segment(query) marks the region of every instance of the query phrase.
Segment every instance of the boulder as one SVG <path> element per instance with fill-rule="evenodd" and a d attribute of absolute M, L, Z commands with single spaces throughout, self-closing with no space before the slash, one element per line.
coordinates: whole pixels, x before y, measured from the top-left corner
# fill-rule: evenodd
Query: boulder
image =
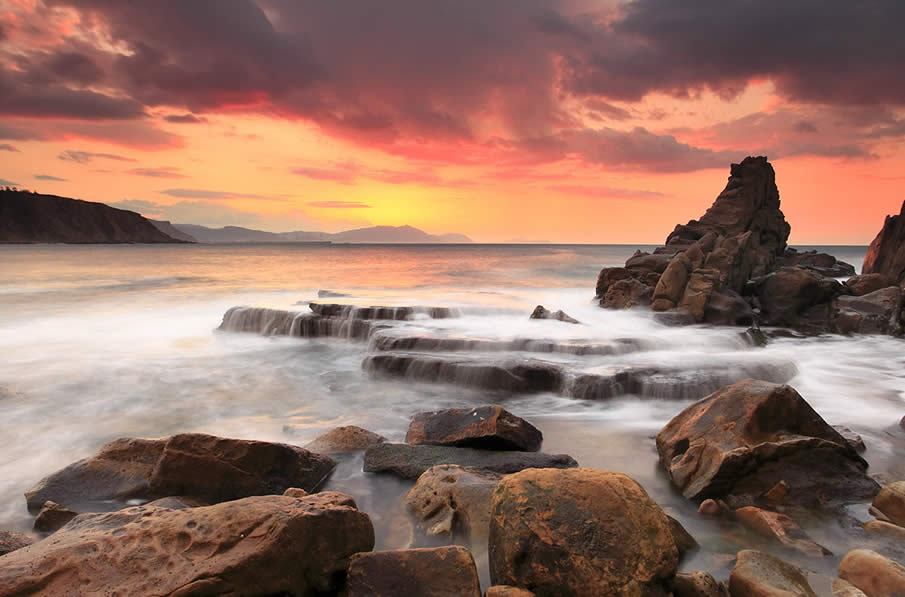
<path fill-rule="evenodd" d="M 777 264 L 780 266 L 799 266 L 814 270 L 824 276 L 837 278 L 855 276 L 855 271 L 854 266 L 845 262 L 838 260 L 833 256 L 825 253 L 819 253 L 815 250 L 800 252 L 792 248 L 787 248 L 783 256 L 779 258 Z"/>
<path fill-rule="evenodd" d="M 671 254 L 652 254 L 640 251 L 636 251 L 634 255 L 627 260 L 625 264 L 626 269 L 633 270 L 640 270 L 662 274 L 667 268 L 673 258 Z"/>
<path fill-rule="evenodd" d="M 642 306 L 647 306 L 651 304 L 653 292 L 652 286 L 637 278 L 633 277 L 619 280 L 609 285 L 605 293 L 600 300 L 600 306 L 605 308 L 614 309 L 627 309 Z M 656 284 L 656 280 L 652 281 Z"/>
<path fill-rule="evenodd" d="M 0 596 L 29 595 L 108 594 L 112 589 L 121 595 L 309 595 L 336 591 L 351 555 L 374 548 L 374 532 L 368 516 L 349 505 L 350 498 L 342 494 L 326 492 L 300 499 L 283 496 L 256 496 L 205 507 L 182 510 L 142 506 L 101 514 L 82 514 L 49 538 L 0 558 Z"/>
<path fill-rule="evenodd" d="M 399 443 L 383 443 L 371 447 L 364 453 L 364 472 L 381 472 L 390 473 L 405 479 L 416 479 L 432 467 L 443 464 L 453 464 L 505 474 L 509 474 L 529 468 L 570 468 L 577 467 L 576 461 L 568 455 L 552 455 L 536 452 L 506 451 L 494 451 L 444 446 L 398 444 Z"/>
<path fill-rule="evenodd" d="M 414 549 L 358 553 L 350 558 L 347 581 L 348 597 L 482 597 L 476 568 L 472 554 L 465 548 L 458 545 L 426 549 Z"/>
<path fill-rule="evenodd" d="M 753 550 L 743 550 L 737 554 L 736 563 L 730 575 L 729 590 L 732 597 L 818 597 L 809 584 L 805 575 L 800 569 L 766 553 Z"/>
<path fill-rule="evenodd" d="M 579 321 L 571 317 L 561 310 L 555 311 L 555 312 L 548 310 L 543 305 L 538 305 L 530 316 L 530 319 L 549 319 L 574 324 L 579 324 Z"/>
<path fill-rule="evenodd" d="M 0 557 L 6 554 L 33 544 L 36 540 L 33 536 L 23 533 L 7 531 L 0 531 Z"/>
<path fill-rule="evenodd" d="M 483 597 L 536 597 L 534 593 L 525 589 L 515 587 L 506 585 L 497 585 L 488 588 Z"/>
<path fill-rule="evenodd" d="M 492 499 L 489 545 L 491 583 L 518 586 L 532 591 L 539 597 L 559 595 L 665 595 L 678 564 L 678 552 L 672 536 L 669 520 L 662 510 L 635 481 L 620 473 L 587 469 L 559 470 L 540 470 L 534 469 L 507 476 L 497 486 Z"/>
<path fill-rule="evenodd" d="M 844 439 L 817 414 L 794 389 L 788 386 L 749 379 L 721 389 L 689 406 L 666 425 L 657 436 L 657 447 L 661 462 L 680 491 L 690 499 L 724 498 L 733 508 L 751 505 L 782 480 L 789 486 L 787 502 L 813 506 L 856 502 L 872 497 L 878 490 L 877 484 L 865 474 L 867 464 Z"/>
<path fill-rule="evenodd" d="M 724 585 L 716 581 L 710 573 L 703 571 L 698 571 L 691 573 L 678 573 L 673 580 L 671 586 L 674 597 L 729 597 L 728 591 Z"/>
<path fill-rule="evenodd" d="M 680 558 L 682 558 L 687 554 L 699 548 L 699 544 L 689 532 L 684 527 L 678 520 L 671 516 L 667 515 L 667 518 L 670 525 L 670 530 Z"/>
<path fill-rule="evenodd" d="M 466 544 L 477 545 L 486 543 L 489 526 L 491 496 L 502 475 L 492 472 L 452 465 L 439 465 L 431 468 L 421 475 L 406 496 L 405 503 L 410 513 L 414 516 L 423 535 L 445 537 L 457 542 L 462 541 Z"/>
<path fill-rule="evenodd" d="M 875 534 L 892 538 L 901 541 L 905 541 L 905 527 L 899 526 L 890 522 L 879 520 L 873 520 L 867 522 L 862 525 L 865 530 Z"/>
<path fill-rule="evenodd" d="M 282 495 L 286 496 L 299 498 L 308 496 L 310 494 L 303 489 L 297 488 L 289 488 L 284 491 Z"/>
<path fill-rule="evenodd" d="M 850 278 L 845 282 L 845 286 L 852 296 L 862 296 L 884 288 L 897 285 L 897 281 L 882 273 L 865 274 L 857 275 Z"/>
<path fill-rule="evenodd" d="M 684 293 L 685 286 L 692 268 L 690 260 L 684 254 L 680 254 L 671 260 L 660 278 L 654 290 L 653 296 L 655 301 L 659 299 L 665 299 L 676 305 L 682 297 Z"/>
<path fill-rule="evenodd" d="M 714 325 L 735 326 L 752 326 L 755 322 L 755 316 L 751 307 L 740 294 L 729 289 L 711 293 L 703 311 L 703 322 Z"/>
<path fill-rule="evenodd" d="M 79 511 L 104 511 L 123 506 L 128 499 L 153 499 L 170 496 L 189 496 L 213 503 L 255 495 L 280 494 L 288 487 L 300 487 L 309 491 L 320 487 L 336 465 L 327 457 L 290 445 L 257 441 L 230 439 L 201 434 L 182 434 L 159 440 L 119 439 L 105 445 L 97 455 L 77 462 L 47 477 L 26 493 L 29 510 L 35 513 L 49 500 Z"/>
<path fill-rule="evenodd" d="M 810 540 L 798 524 L 786 515 L 761 509 L 752 506 L 735 509 L 735 518 L 744 526 L 757 534 L 772 540 L 787 547 L 811 556 L 822 556 L 833 555 L 830 551 Z"/>
<path fill-rule="evenodd" d="M 905 202 L 903 202 L 901 213 L 897 215 L 887 216 L 882 228 L 869 247 L 862 266 L 862 274 L 881 273 L 894 280 L 899 284 L 905 281 Z"/>
<path fill-rule="evenodd" d="M 700 268 L 692 272 L 687 283 L 681 300 L 678 305 L 679 310 L 690 315 L 698 323 L 703 322 L 706 308 L 711 296 L 719 286 L 717 270 L 707 268 Z"/>
<path fill-rule="evenodd" d="M 543 438 L 542 433 L 531 424 L 497 405 L 486 405 L 470 409 L 450 409 L 418 413 L 413 418 L 406 434 L 406 443 L 417 445 L 422 444 L 480 448 L 490 450 L 539 451 Z"/>
<path fill-rule="evenodd" d="M 835 279 L 826 277 L 812 270 L 800 267 L 783 267 L 767 275 L 751 281 L 745 292 L 756 296 L 761 309 L 761 325 L 801 327 L 802 314 L 813 306 L 827 304 L 844 291 L 842 285 Z"/>
<path fill-rule="evenodd" d="M 54 532 L 66 525 L 70 521 L 79 514 L 52 501 L 46 501 L 36 517 L 33 528 L 37 532 L 50 534 Z"/>
<path fill-rule="evenodd" d="M 902 330 L 901 319 L 903 291 L 896 285 L 859 296 L 840 296 L 834 301 L 832 318 L 834 331 L 843 334 L 899 334 Z"/>
<path fill-rule="evenodd" d="M 891 522 L 899 526 L 905 527 L 905 481 L 897 481 L 887 485 L 881 489 L 874 499 L 872 505 L 878 510 Z"/>
<path fill-rule="evenodd" d="M 857 549 L 846 554 L 839 566 L 839 577 L 847 581 L 862 591 L 869 597 L 893 597 L 905 595 L 905 566 L 873 551 L 864 549 Z"/>
<path fill-rule="evenodd" d="M 322 454 L 336 454 L 360 452 L 365 450 L 373 445 L 387 441 L 383 436 L 356 426 L 339 426 L 319 436 L 304 446 L 307 451 Z"/>
<path fill-rule="evenodd" d="M 623 267 L 611 267 L 602 269 L 598 276 L 597 284 L 595 290 L 597 298 L 603 298 L 610 286 L 618 281 L 633 278 L 632 272 Z"/>

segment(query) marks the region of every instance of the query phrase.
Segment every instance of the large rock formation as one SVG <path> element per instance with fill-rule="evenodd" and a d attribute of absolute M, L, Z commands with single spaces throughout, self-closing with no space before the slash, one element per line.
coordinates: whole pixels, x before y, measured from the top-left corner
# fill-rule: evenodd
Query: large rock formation
<path fill-rule="evenodd" d="M 158 507 L 139 506 L 111 513 L 81 515 L 47 539 L 0 557 L 0 597 L 27 595 L 133 595 L 152 596 L 175 595 L 304 595 L 337 594 L 350 556 L 374 548 L 374 531 L 369 517 L 356 509 L 353 499 L 341 493 L 327 492 L 302 498 L 282 496 L 257 496 L 206 507 L 175 510 Z"/>
<path fill-rule="evenodd" d="M 890 215 L 886 217 L 883 227 L 870 245 L 862 267 L 862 274 L 879 273 L 885 275 L 901 284 L 905 281 L 905 203 L 904 201 L 900 215 Z"/>
<path fill-rule="evenodd" d="M 185 241 L 176 239 L 165 234 L 154 224 L 137 213 L 114 208 L 104 204 L 21 191 L 0 191 L 0 243 L 180 243 Z"/>
<path fill-rule="evenodd" d="M 539 451 L 543 438 L 542 433 L 528 422 L 497 405 L 486 405 L 470 409 L 450 409 L 418 413 L 413 417 L 406 436 L 406 443 L 413 444 L 457 446 L 494 450 Z"/>

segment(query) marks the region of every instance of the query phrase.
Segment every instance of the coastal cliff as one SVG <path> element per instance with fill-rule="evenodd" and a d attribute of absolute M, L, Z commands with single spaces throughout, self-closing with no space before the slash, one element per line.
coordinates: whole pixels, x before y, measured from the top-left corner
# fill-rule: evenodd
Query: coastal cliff
<path fill-rule="evenodd" d="M 0 243 L 64 243 L 79 244 L 102 243 L 181 243 L 186 241 L 175 239 L 161 231 L 147 219 L 134 212 L 114 208 L 104 204 L 28 192 L 1 190 L 0 195 Z"/>

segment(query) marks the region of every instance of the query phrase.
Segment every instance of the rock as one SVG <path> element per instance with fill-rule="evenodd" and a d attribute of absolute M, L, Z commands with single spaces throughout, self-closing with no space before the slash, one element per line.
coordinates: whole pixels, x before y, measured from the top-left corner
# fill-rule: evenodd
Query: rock
<path fill-rule="evenodd" d="M 751 345 L 757 347 L 765 347 L 769 343 L 769 339 L 766 333 L 762 331 L 759 327 L 755 327 L 751 326 L 744 332 L 740 335 Z"/>
<path fill-rule="evenodd" d="M 35 542 L 35 538 L 29 535 L 23 533 L 7 531 L 0 531 L 0 556 L 3 556 L 13 551 L 29 546 Z"/>
<path fill-rule="evenodd" d="M 306 450 L 321 454 L 337 454 L 358 452 L 366 450 L 370 446 L 387 441 L 383 436 L 356 426 L 339 426 L 319 436 L 304 446 Z"/>
<path fill-rule="evenodd" d="M 414 416 L 407 431 L 406 443 L 417 445 L 421 444 L 469 447 L 492 450 L 539 451 L 543 438 L 541 432 L 525 420 L 496 405 L 486 405 L 470 409 L 450 409 L 419 413 Z"/>
<path fill-rule="evenodd" d="M 883 227 L 869 246 L 862 268 L 862 274 L 881 273 L 901 284 L 905 279 L 905 203 L 904 201 L 900 215 L 886 216 Z"/>
<path fill-rule="evenodd" d="M 636 253 L 626 261 L 625 268 L 631 270 L 642 270 L 661 274 L 666 270 L 673 259 L 673 256 L 668 254 L 651 254 L 637 250 Z"/>
<path fill-rule="evenodd" d="M 654 290 L 653 296 L 655 301 L 659 299 L 664 299 L 670 301 L 674 306 L 682 298 L 689 275 L 692 269 L 690 260 L 683 254 L 680 254 L 671 260 L 659 280 Z"/>
<path fill-rule="evenodd" d="M 719 516 L 723 511 L 721 507 L 717 501 L 712 499 L 706 499 L 701 502 L 698 509 L 698 513 L 707 516 Z"/>
<path fill-rule="evenodd" d="M 805 575 L 800 569 L 766 553 L 753 550 L 745 550 L 738 553 L 736 563 L 730 575 L 729 590 L 732 597 L 816 597 L 816 593 L 810 586 Z"/>
<path fill-rule="evenodd" d="M 905 481 L 898 481 L 889 484 L 881 489 L 874 499 L 872 505 L 878 510 L 891 522 L 901 527 L 905 527 Z"/>
<path fill-rule="evenodd" d="M 677 519 L 667 514 L 667 518 L 670 525 L 670 530 L 680 558 L 693 551 L 699 548 L 699 544 Z"/>
<path fill-rule="evenodd" d="M 416 479 L 432 467 L 443 464 L 453 464 L 505 474 L 509 474 L 529 468 L 572 468 L 577 466 L 576 460 L 567 455 L 552 455 L 536 452 L 506 451 L 493 451 L 445 446 L 415 445 L 392 443 L 385 443 L 370 447 L 364 454 L 364 472 L 384 472 L 394 474 L 405 479 Z"/>
<path fill-rule="evenodd" d="M 650 305 L 652 300 L 653 288 L 649 285 L 636 278 L 627 278 L 615 282 L 609 285 L 605 294 L 601 297 L 600 304 L 601 307 L 612 309 L 627 309 L 640 306 L 646 306 Z"/>
<path fill-rule="evenodd" d="M 884 288 L 897 285 L 897 281 L 882 273 L 866 274 L 856 275 L 848 279 L 845 283 L 846 287 L 852 295 L 857 297 L 865 295 Z"/>
<path fill-rule="evenodd" d="M 624 474 L 590 469 L 558 470 L 540 470 L 534 469 L 507 476 L 498 485 L 493 495 L 489 544 L 491 583 L 519 586 L 530 590 L 540 597 L 558 595 L 664 595 L 678 564 L 678 554 L 667 516 L 637 483 Z"/>
<path fill-rule="evenodd" d="M 899 334 L 902 330 L 901 321 L 903 290 L 896 286 L 875 291 L 861 296 L 838 296 L 833 305 L 833 330 L 842 334 Z"/>
<path fill-rule="evenodd" d="M 842 293 L 843 287 L 837 280 L 823 276 L 812 270 L 800 267 L 783 267 L 770 274 L 752 281 L 745 291 L 757 297 L 761 310 L 761 325 L 800 327 L 803 313 L 809 308 L 821 304 L 826 304 Z"/>
<path fill-rule="evenodd" d="M 866 451 L 866 446 L 861 436 L 847 427 L 839 425 L 834 425 L 833 427 L 845 440 L 850 446 L 858 452 L 862 453 Z"/>
<path fill-rule="evenodd" d="M 561 310 L 555 311 L 555 312 L 547 310 L 544 306 L 538 305 L 532 313 L 529 319 L 550 319 L 573 324 L 579 324 L 579 321 L 571 317 Z"/>
<path fill-rule="evenodd" d="M 47 501 L 40 510 L 34 522 L 34 530 L 41 533 L 53 533 L 65 525 L 79 514 L 52 501 Z"/>
<path fill-rule="evenodd" d="M 284 491 L 282 495 L 291 497 L 300 498 L 305 497 L 309 495 L 309 493 L 302 489 L 298 488 L 289 488 Z"/>
<path fill-rule="evenodd" d="M 142 505 L 149 507 L 154 506 L 171 509 L 182 510 L 189 508 L 202 507 L 212 505 L 209 503 L 195 498 L 184 496 L 170 496 L 148 502 Z"/>
<path fill-rule="evenodd" d="M 350 558 L 347 581 L 348 597 L 459 597 L 481 597 L 477 571 L 472 555 L 466 548 L 459 546 L 448 546 L 428 549 L 416 549 L 359 553 Z"/>
<path fill-rule="evenodd" d="M 762 381 L 746 380 L 717 391 L 693 404 L 669 422 L 657 436 L 657 447 L 661 462 L 680 491 L 690 499 L 724 498 L 733 507 L 752 505 L 781 480 L 789 485 L 788 502 L 812 506 L 856 502 L 873 496 L 879 488 L 865 473 L 868 464 L 791 387 Z"/>
<path fill-rule="evenodd" d="M 280 494 L 290 486 L 313 490 L 320 486 L 336 466 L 328 457 L 285 444 L 222 438 L 201 434 L 182 434 L 159 440 L 120 439 L 105 445 L 97 455 L 72 464 L 42 480 L 26 494 L 29 510 L 36 513 L 46 501 L 53 501 L 78 511 L 106 511 L 121 505 L 128 499 L 153 499 L 170 496 L 189 496 L 213 503 L 254 495 Z"/>
<path fill-rule="evenodd" d="M 428 536 L 443 536 L 457 542 L 462 541 L 471 545 L 485 544 L 489 528 L 490 504 L 491 496 L 502 475 L 487 471 L 453 465 L 439 465 L 429 469 L 419 477 L 413 488 L 406 495 L 405 504 L 416 520 L 421 532 Z"/>
<path fill-rule="evenodd" d="M 375 332 L 386 328 L 389 324 L 358 318 L 326 317 L 311 313 L 303 313 L 253 307 L 238 306 L 228 309 L 219 328 L 220 331 L 256 333 L 265 336 L 286 336 L 308 338 L 334 337 L 350 340 L 367 340 Z"/>
<path fill-rule="evenodd" d="M 618 281 L 632 278 L 633 274 L 628 269 L 621 267 L 603 268 L 598 276 L 596 288 L 596 297 L 600 299 L 604 297 L 610 285 Z"/>
<path fill-rule="evenodd" d="M 483 597 L 536 597 L 534 593 L 528 590 L 506 585 L 497 585 L 488 588 Z"/>
<path fill-rule="evenodd" d="M 863 523 L 863 528 L 867 531 L 876 534 L 896 539 L 901 541 L 905 541 L 905 528 L 892 523 L 880 520 L 874 520 Z"/>
<path fill-rule="evenodd" d="M 763 498 L 768 502 L 774 504 L 782 504 L 788 496 L 790 487 L 785 481 L 781 480 L 769 490 L 763 494 Z"/>
<path fill-rule="evenodd" d="M 692 272 L 687 283 L 681 300 L 678 306 L 679 310 L 690 315 L 697 322 L 702 322 L 704 319 L 706 306 L 711 296 L 717 287 L 715 280 L 719 274 L 715 269 L 700 268 Z"/>
<path fill-rule="evenodd" d="M 849 582 L 835 577 L 832 582 L 831 586 L 833 597 L 867 597 L 864 592 L 857 588 Z"/>
<path fill-rule="evenodd" d="M 778 261 L 778 265 L 783 266 L 799 266 L 814 270 L 824 276 L 837 278 L 853 276 L 855 273 L 855 267 L 845 262 L 837 260 L 834 256 L 823 253 L 819 253 L 815 250 L 800 252 L 792 248 L 787 248 L 784 254 Z"/>
<path fill-rule="evenodd" d="M 699 571 L 692 573 L 678 573 L 672 581 L 672 592 L 675 597 L 729 597 L 729 594 L 725 586 L 715 580 L 713 576 L 709 573 L 704 571 Z"/>
<path fill-rule="evenodd" d="M 737 292 L 730 290 L 723 290 L 711 294 L 704 308 L 703 322 L 714 325 L 739 326 L 752 326 L 755 322 L 755 315 L 749 304 Z"/>
<path fill-rule="evenodd" d="M 351 555 L 374 548 L 374 531 L 367 515 L 343 503 L 350 498 L 331 491 L 299 499 L 283 496 L 256 496 L 205 507 L 182 510 L 142 506 L 101 514 L 83 514 L 49 538 L 0 558 L 0 596 L 31 595 L 106 594 L 113 590 L 122 595 L 257 595 L 333 593 Z"/>
<path fill-rule="evenodd" d="M 869 597 L 891 597 L 905 595 L 905 566 L 870 550 L 862 549 L 857 549 L 846 554 L 839 566 L 839 577 L 847 581 L 862 591 Z"/>
<path fill-rule="evenodd" d="M 775 541 L 787 547 L 811 556 L 822 556 L 833 555 L 830 551 L 810 540 L 798 524 L 786 515 L 765 510 L 751 506 L 735 510 L 735 518 L 747 528 L 762 536 Z"/>

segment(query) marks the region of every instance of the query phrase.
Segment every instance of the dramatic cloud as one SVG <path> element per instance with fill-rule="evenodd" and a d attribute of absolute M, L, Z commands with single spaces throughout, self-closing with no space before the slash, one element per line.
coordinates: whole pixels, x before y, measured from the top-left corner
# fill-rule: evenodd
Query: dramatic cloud
<path fill-rule="evenodd" d="M 20 150 L 12 145 L 4 143 L 5 144 L 0 144 L 0 151 L 15 152 L 20 152 Z"/>
<path fill-rule="evenodd" d="M 370 208 L 371 206 L 367 204 L 358 202 L 336 201 L 317 201 L 313 202 L 309 202 L 306 204 L 312 207 L 325 208 L 351 209 L 362 208 Z"/>
<path fill-rule="evenodd" d="M 60 178 L 55 176 L 43 174 L 38 174 L 34 175 L 35 180 L 47 181 L 68 182 L 68 179 Z"/>
<path fill-rule="evenodd" d="M 237 192 L 219 191 L 192 189 L 168 189 L 159 192 L 172 197 L 194 199 L 217 200 L 240 199 L 257 199 L 273 201 L 285 201 L 286 197 L 270 196 Z"/>
<path fill-rule="evenodd" d="M 105 153 L 99 153 L 83 151 L 68 150 L 58 154 L 58 159 L 66 161 L 72 161 L 78 163 L 89 163 L 96 159 L 103 159 L 126 162 L 136 162 L 137 160 L 127 157 Z"/>
<path fill-rule="evenodd" d="M 183 114 L 181 115 L 168 115 L 164 117 L 165 122 L 180 124 L 195 124 L 208 122 L 207 120 L 192 114 Z"/>
<path fill-rule="evenodd" d="M 129 173 L 134 175 L 157 178 L 163 178 L 178 179 L 187 178 L 186 176 L 180 173 L 179 168 L 171 167 L 163 167 L 161 168 L 141 168 L 130 170 Z"/>

